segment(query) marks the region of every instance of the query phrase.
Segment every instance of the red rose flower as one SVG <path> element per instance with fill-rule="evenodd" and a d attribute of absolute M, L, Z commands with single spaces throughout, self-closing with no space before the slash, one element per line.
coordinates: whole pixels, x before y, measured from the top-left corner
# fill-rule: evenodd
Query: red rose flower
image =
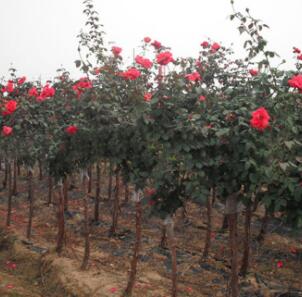
<path fill-rule="evenodd" d="M 12 134 L 13 130 L 13 128 L 8 126 L 3 126 L 2 131 L 3 135 L 6 136 L 10 136 L 8 135 Z"/>
<path fill-rule="evenodd" d="M 13 81 L 9 80 L 6 86 L 4 88 L 3 87 L 1 91 L 4 93 L 4 92 L 11 93 L 14 91 L 14 86 Z"/>
<path fill-rule="evenodd" d="M 293 47 L 293 53 L 295 53 L 300 54 L 301 52 L 301 50 L 299 48 Z"/>
<path fill-rule="evenodd" d="M 160 49 L 162 45 L 161 44 L 159 41 L 154 40 L 151 44 L 155 49 Z"/>
<path fill-rule="evenodd" d="M 213 53 L 217 52 L 220 48 L 221 46 L 219 44 L 215 42 L 215 43 L 212 44 L 211 49 L 212 54 Z"/>
<path fill-rule="evenodd" d="M 126 79 L 129 80 L 136 80 L 139 76 L 140 78 L 141 73 L 140 71 L 133 67 L 131 68 L 126 71 L 121 73 L 121 76 Z"/>
<path fill-rule="evenodd" d="M 174 60 L 171 52 L 167 51 L 166 52 L 162 52 L 157 55 L 156 58 L 158 64 L 162 65 L 166 65 L 170 63 L 170 62 L 174 62 Z"/>
<path fill-rule="evenodd" d="M 297 74 L 299 75 L 294 76 L 289 80 L 288 81 L 289 86 L 294 88 L 298 88 L 301 92 L 302 88 L 302 76 L 301 74 Z"/>
<path fill-rule="evenodd" d="M 250 69 L 249 72 L 252 76 L 257 76 L 258 74 L 258 70 L 256 69 Z"/>
<path fill-rule="evenodd" d="M 203 41 L 200 45 L 204 48 L 210 47 L 209 46 L 209 42 L 205 41 Z"/>
<path fill-rule="evenodd" d="M 77 82 L 74 86 L 73 84 L 72 88 L 77 94 L 79 98 L 81 95 L 85 90 L 85 89 L 89 89 L 93 87 L 92 83 L 91 82 L 88 78 L 84 77 L 85 78 L 81 78 L 79 82 Z"/>
<path fill-rule="evenodd" d="M 74 125 L 69 125 L 71 126 L 68 126 L 65 130 L 67 134 L 72 135 L 76 134 L 78 131 L 78 127 Z"/>
<path fill-rule="evenodd" d="M 201 78 L 200 74 L 196 71 L 190 74 L 187 74 L 186 77 L 188 80 L 193 81 L 200 81 L 201 79 Z"/>
<path fill-rule="evenodd" d="M 145 43 L 149 43 L 151 40 L 151 38 L 149 37 L 145 37 L 144 40 Z"/>
<path fill-rule="evenodd" d="M 277 267 L 280 268 L 282 268 L 284 265 L 282 261 L 278 261 L 277 263 Z"/>
<path fill-rule="evenodd" d="M 150 93 L 145 93 L 144 96 L 144 100 L 147 102 L 151 101 L 152 97 L 152 94 Z"/>
<path fill-rule="evenodd" d="M 135 58 L 135 62 L 143 67 L 147 69 L 151 68 L 153 65 L 153 63 L 148 59 L 138 55 Z"/>
<path fill-rule="evenodd" d="M 252 112 L 252 117 L 250 121 L 250 125 L 254 128 L 260 131 L 262 131 L 266 128 L 268 127 L 269 123 L 270 117 L 267 111 L 264 107 L 261 107 L 256 110 L 257 111 Z"/>
<path fill-rule="evenodd" d="M 28 94 L 29 96 L 36 97 L 39 95 L 36 87 L 31 87 L 33 88 L 29 89 Z"/>
<path fill-rule="evenodd" d="M 8 101 L 5 105 L 5 109 L 3 113 L 4 115 L 8 115 L 13 113 L 16 110 L 17 106 L 17 102 L 15 100 L 12 100 Z"/>
<path fill-rule="evenodd" d="M 206 97 L 202 95 L 199 97 L 199 101 L 202 102 L 204 102 L 206 99 Z"/>
<path fill-rule="evenodd" d="M 116 55 L 116 57 L 119 56 L 122 51 L 122 48 L 115 46 L 113 46 L 111 50 L 115 57 Z"/>
<path fill-rule="evenodd" d="M 17 106 L 17 102 L 14 100 L 9 100 L 9 101 L 5 103 L 4 108 L 5 108 L 3 112 L 2 113 L 3 116 L 9 115 L 13 113 L 16 110 Z"/>
<path fill-rule="evenodd" d="M 44 99 L 51 97 L 53 97 L 55 94 L 55 90 L 54 88 L 49 86 L 49 84 L 46 84 L 43 88 L 40 94 L 40 97 Z"/>
<path fill-rule="evenodd" d="M 298 60 L 302 60 L 302 54 L 301 54 L 297 56 L 297 58 Z"/>
<path fill-rule="evenodd" d="M 26 81 L 26 77 L 24 76 L 20 78 L 19 78 L 17 82 L 19 84 L 17 85 L 21 85 Z"/>

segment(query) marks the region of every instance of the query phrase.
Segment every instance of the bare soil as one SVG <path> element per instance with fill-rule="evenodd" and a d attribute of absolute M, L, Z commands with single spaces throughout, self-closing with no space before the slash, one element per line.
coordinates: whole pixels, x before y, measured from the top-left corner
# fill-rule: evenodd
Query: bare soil
<path fill-rule="evenodd" d="M 110 228 L 112 201 L 107 200 L 108 177 L 102 178 L 102 200 L 100 208 L 101 222 L 91 222 L 91 238 L 92 252 L 88 271 L 80 271 L 83 254 L 84 239 L 83 234 L 83 193 L 77 188 L 69 191 L 69 208 L 65 215 L 67 229 L 66 236 L 66 246 L 62 256 L 58 257 L 55 253 L 56 235 L 56 204 L 47 205 L 47 177 L 40 181 L 36 175 L 34 180 L 35 204 L 32 237 L 30 241 L 25 238 L 29 210 L 26 188 L 26 177 L 22 174 L 18 179 L 18 193 L 13 199 L 12 223 L 9 228 L 5 227 L 6 216 L 7 190 L 3 188 L 0 192 L 0 296 L 29 297 L 95 297 L 120 296 L 126 286 L 135 237 L 135 209 L 133 203 L 121 204 L 117 236 L 109 237 L 108 232 Z M 181 211 L 175 217 L 175 231 L 176 237 L 178 265 L 179 297 L 225 297 L 228 286 L 230 269 L 228 241 L 228 233 L 220 232 L 222 221 L 222 206 L 218 203 L 213 208 L 213 222 L 212 245 L 208 260 L 201 259 L 207 227 L 205 209 L 193 204 L 187 204 L 187 219 L 183 219 Z M 259 209 L 253 216 L 252 224 L 251 263 L 250 271 L 245 279 L 240 278 L 241 296 L 252 297 L 302 297 L 302 233 L 285 225 L 277 218 L 270 219 L 267 236 L 262 244 L 255 240 L 260 228 L 263 210 Z M 169 250 L 160 247 L 162 220 L 144 215 L 142 230 L 142 246 L 138 271 L 138 277 L 133 297 L 170 297 L 170 286 L 171 259 Z M 90 196 L 90 217 L 93 216 L 95 186 Z M 242 212 L 239 222 L 239 238 L 242 238 L 244 217 Z M 149 206 L 143 207 L 146 215 Z M 0 182 L 3 178 L 3 172 L 0 173 Z M 125 194 L 121 192 L 121 202 Z M 76 185 L 81 185 L 77 180 Z"/>

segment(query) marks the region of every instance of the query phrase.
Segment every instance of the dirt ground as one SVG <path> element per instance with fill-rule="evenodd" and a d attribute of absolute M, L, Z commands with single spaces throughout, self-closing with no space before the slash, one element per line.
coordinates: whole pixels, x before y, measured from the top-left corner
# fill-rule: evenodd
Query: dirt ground
<path fill-rule="evenodd" d="M 47 205 L 47 177 L 42 180 L 35 179 L 35 206 L 32 238 L 29 242 L 25 237 L 28 218 L 28 202 L 26 188 L 26 177 L 22 174 L 18 179 L 18 194 L 13 197 L 12 225 L 5 229 L 7 194 L 7 189 L 0 190 L 0 296 L 19 297 L 69 297 L 95 297 L 120 296 L 126 286 L 133 246 L 135 239 L 135 210 L 131 202 L 121 205 L 117 237 L 109 237 L 108 233 L 111 223 L 111 211 L 112 201 L 107 200 L 107 177 L 102 179 L 102 202 L 100 208 L 101 222 L 91 222 L 92 253 L 88 271 L 81 271 L 80 267 L 83 254 L 83 214 L 82 200 L 83 194 L 78 188 L 69 191 L 69 209 L 65 214 L 67 230 L 66 239 L 66 247 L 61 258 L 54 253 L 56 241 L 56 204 Z M 193 204 L 187 204 L 188 217 L 184 221 L 180 211 L 176 217 L 175 232 L 177 246 L 179 297 L 221 297 L 226 296 L 230 272 L 228 238 L 227 232 L 220 232 L 222 221 L 222 211 L 220 203 L 214 206 L 213 221 L 212 244 L 209 259 L 201 260 L 207 224 L 205 210 Z M 241 296 L 252 297 L 302 297 L 302 232 L 289 228 L 276 218 L 271 219 L 268 226 L 268 233 L 262 245 L 255 239 L 259 231 L 263 212 L 261 209 L 253 215 L 251 252 L 252 256 L 250 272 L 245 279 L 241 278 Z M 161 231 L 162 223 L 160 219 L 143 216 L 142 246 L 138 268 L 138 278 L 133 297 L 170 297 L 170 283 L 171 261 L 169 250 L 160 247 Z M 91 218 L 93 213 L 94 187 L 90 197 L 90 212 Z M 239 239 L 242 235 L 244 217 L 241 213 L 240 222 Z M 3 178 L 3 172 L 0 173 L 0 182 Z M 121 193 L 121 202 L 124 198 L 124 193 Z M 146 211 L 149 206 L 144 206 Z"/>

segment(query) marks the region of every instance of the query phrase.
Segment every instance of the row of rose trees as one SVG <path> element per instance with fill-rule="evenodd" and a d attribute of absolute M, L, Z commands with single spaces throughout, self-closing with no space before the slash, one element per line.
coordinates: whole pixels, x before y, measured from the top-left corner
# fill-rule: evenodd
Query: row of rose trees
<path fill-rule="evenodd" d="M 49 175 L 49 203 L 52 198 L 52 189 L 54 184 L 58 197 L 58 226 L 57 251 L 60 255 L 64 247 L 65 224 L 64 219 L 64 208 L 68 207 L 64 188 L 67 178 L 73 174 L 81 173 L 83 195 L 85 248 L 82 269 L 86 269 L 89 262 L 89 206 L 87 196 L 92 165 L 96 164 L 97 174 L 99 180 L 101 161 L 110 161 L 111 178 L 114 171 L 118 185 L 121 176 L 125 184 L 131 184 L 135 190 L 133 195 L 136 209 L 136 240 L 128 283 L 123 296 L 130 296 L 135 282 L 141 237 L 142 203 L 147 202 L 152 208 L 152 213 L 163 218 L 173 263 L 171 296 L 177 296 L 176 242 L 174 238 L 173 219 L 175 211 L 190 201 L 207 208 L 208 227 L 203 257 L 207 257 L 211 243 L 211 223 L 213 202 L 219 200 L 225 204 L 225 217 L 229 230 L 231 258 L 231 271 L 228 295 L 234 297 L 239 296 L 239 268 L 244 277 L 249 269 L 250 228 L 252 213 L 260 203 L 266 210 L 266 216 L 281 211 L 288 223 L 302 226 L 301 141 L 302 74 L 299 74 L 301 56 L 299 48 L 293 48 L 297 61 L 295 70 L 284 71 L 271 65 L 276 54 L 267 48 L 267 44 L 260 32 L 267 26 L 251 16 L 248 9 L 243 14 L 234 10 L 230 20 L 238 21 L 240 33 L 246 35 L 245 48 L 248 56 L 243 60 L 235 59 L 232 50 L 215 42 L 202 41 L 198 57 L 175 58 L 170 49 L 146 36 L 142 41 L 141 54 L 136 56 L 131 66 L 123 64 L 122 49 L 116 46 L 107 52 L 98 15 L 94 10 L 91 0 L 86 0 L 84 12 L 87 17 L 88 30 L 79 35 L 79 57 L 75 64 L 84 72 L 83 77 L 74 82 L 63 68 L 56 79 L 43 84 L 16 77 L 15 69 L 11 69 L 11 79 L 2 83 L 0 92 L 1 108 L 0 122 L 2 131 L 0 153 L 5 162 L 5 172 L 8 191 L 7 225 L 10 224 L 16 170 L 20 164 L 26 169 L 28 178 L 29 208 L 28 238 L 30 239 L 34 210 L 33 171 L 37 166 Z M 244 204 L 246 217 L 243 259 L 239 259 L 237 231 L 239 202 Z M 117 227 L 119 208 L 119 190 L 115 190 L 110 234 L 114 235 Z M 98 221 L 100 190 L 95 200 L 95 219 Z"/>

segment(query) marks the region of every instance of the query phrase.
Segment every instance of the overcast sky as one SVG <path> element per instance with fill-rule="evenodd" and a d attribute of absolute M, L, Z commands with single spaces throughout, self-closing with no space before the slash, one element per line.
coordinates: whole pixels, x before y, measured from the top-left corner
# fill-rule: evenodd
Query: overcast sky
<path fill-rule="evenodd" d="M 239 57 L 242 53 L 240 49 L 241 42 L 234 23 L 229 21 L 228 16 L 232 11 L 228 0 L 173 0 L 94 0 L 106 33 L 106 41 L 112 41 L 123 49 L 123 56 L 131 57 L 133 48 L 137 47 L 143 37 L 148 36 L 161 42 L 167 46 L 171 46 L 174 56 L 196 56 L 200 48 L 199 44 L 208 37 L 227 46 L 234 42 Z M 82 14 L 83 6 L 81 0 L 1 0 L 0 21 L 0 76 L 6 75 L 11 63 L 18 69 L 18 74 L 27 76 L 33 80 L 41 76 L 43 80 L 53 77 L 57 68 L 63 65 L 75 76 L 79 75 L 75 68 L 74 62 L 77 58 L 77 40 L 76 36 L 85 23 L 85 19 Z M 249 7 L 253 16 L 261 19 L 272 28 L 267 35 L 271 48 L 276 50 L 279 54 L 293 64 L 292 46 L 302 47 L 302 38 L 300 21 L 302 8 L 302 0 L 237 0 L 237 7 L 242 8 Z"/>

